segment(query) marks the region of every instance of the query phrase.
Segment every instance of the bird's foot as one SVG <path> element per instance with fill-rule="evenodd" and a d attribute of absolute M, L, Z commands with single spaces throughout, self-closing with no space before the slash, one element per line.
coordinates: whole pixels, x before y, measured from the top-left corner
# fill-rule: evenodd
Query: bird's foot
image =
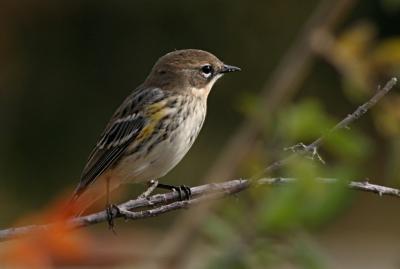
<path fill-rule="evenodd" d="M 114 230 L 115 226 L 114 219 L 121 213 L 119 207 L 114 204 L 108 204 L 107 203 L 106 208 L 107 221 L 109 229 L 112 230 L 113 233 L 116 234 L 115 229 Z"/>
<path fill-rule="evenodd" d="M 148 187 L 145 192 L 144 192 L 140 195 L 138 197 L 139 199 L 143 199 L 143 198 L 147 199 L 153 192 L 157 187 L 159 183 L 158 182 L 157 180 L 152 180 L 147 183 Z"/>
<path fill-rule="evenodd" d="M 189 187 L 185 185 L 176 186 L 165 184 L 158 184 L 157 188 L 166 189 L 178 192 L 179 197 L 180 201 L 186 200 L 190 200 L 190 199 L 192 195 L 190 187 Z"/>

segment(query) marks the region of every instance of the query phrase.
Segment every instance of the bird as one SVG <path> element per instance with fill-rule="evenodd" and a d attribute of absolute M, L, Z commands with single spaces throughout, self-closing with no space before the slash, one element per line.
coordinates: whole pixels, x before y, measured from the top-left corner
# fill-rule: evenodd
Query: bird
<path fill-rule="evenodd" d="M 107 210 L 110 209 L 109 193 L 125 183 L 142 183 L 155 184 L 159 187 L 181 191 L 189 198 L 191 189 L 183 185 L 179 187 L 165 184 L 159 184 L 157 180 L 165 175 L 180 162 L 194 143 L 203 125 L 206 116 L 208 96 L 215 82 L 225 74 L 242 70 L 238 67 L 225 64 L 210 52 L 197 49 L 184 49 L 170 52 L 159 58 L 155 63 L 145 81 L 128 95 L 112 116 L 94 147 L 81 174 L 80 180 L 73 194 L 73 202 L 79 201 L 83 212 L 98 199 L 107 194 Z"/>

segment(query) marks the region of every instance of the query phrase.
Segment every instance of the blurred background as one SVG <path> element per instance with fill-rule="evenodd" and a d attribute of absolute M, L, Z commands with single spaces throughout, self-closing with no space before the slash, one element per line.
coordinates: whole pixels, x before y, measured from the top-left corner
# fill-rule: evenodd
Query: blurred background
<path fill-rule="evenodd" d="M 87 157 L 110 116 L 126 95 L 143 81 L 154 63 L 160 56 L 175 49 L 196 48 L 210 51 L 229 64 L 241 66 L 242 72 L 227 76 L 216 84 L 209 98 L 208 117 L 198 139 L 186 158 L 162 180 L 172 184 L 196 185 L 255 175 L 269 164 L 289 154 L 284 148 L 300 142 L 311 142 L 365 101 L 392 76 L 400 76 L 400 0 L 357 0 L 183 1 L 56 1 L 2 0 L 0 6 L 0 228 L 45 221 L 37 217 L 48 210 L 61 197 L 69 194 L 77 183 Z M 126 223 L 117 220 L 117 237 L 103 223 L 56 239 L 51 237 L 0 243 L 0 263 L 2 268 L 87 268 L 91 267 L 114 268 L 400 268 L 399 199 L 346 190 L 344 180 L 362 180 L 393 187 L 400 187 L 400 95 L 397 87 L 369 113 L 346 130 L 329 138 L 320 151 L 326 165 L 301 157 L 269 176 L 297 177 L 299 182 L 286 186 L 256 188 L 218 202 L 207 208 L 196 208 L 167 214 L 151 219 Z M 128 194 L 115 199 L 122 202 L 145 188 L 141 185 L 131 185 Z M 315 177 L 330 177 L 339 179 L 337 184 L 328 185 L 315 182 Z"/>

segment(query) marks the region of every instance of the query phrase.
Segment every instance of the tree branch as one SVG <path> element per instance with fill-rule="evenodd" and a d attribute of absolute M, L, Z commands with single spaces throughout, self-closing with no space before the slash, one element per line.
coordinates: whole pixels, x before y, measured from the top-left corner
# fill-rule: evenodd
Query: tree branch
<path fill-rule="evenodd" d="M 240 179 L 219 183 L 214 183 L 197 186 L 191 189 L 193 199 L 181 201 L 177 192 L 170 192 L 163 194 L 158 194 L 145 198 L 140 198 L 117 205 L 121 212 L 115 212 L 115 218 L 122 218 L 132 220 L 143 219 L 158 216 L 162 214 L 200 204 L 207 203 L 207 201 L 218 199 L 241 192 L 252 186 L 261 185 L 269 185 L 274 186 L 292 183 L 299 180 L 295 178 L 263 178 L 251 183 L 251 180 Z M 41 225 L 32 225 L 14 228 L 0 230 L 0 241 L 5 241 L 24 236 L 28 234 L 51 229 L 58 224 L 53 223 Z M 355 190 L 374 193 L 380 195 L 400 197 L 400 190 L 393 188 L 372 184 L 366 181 L 350 181 L 347 188 Z M 74 229 L 81 228 L 107 221 L 107 215 L 105 210 L 99 212 L 80 217 L 72 218 L 65 222 L 66 229 Z M 338 179 L 326 178 L 318 178 L 317 180 L 323 183 L 330 184 L 338 182 Z"/>
<path fill-rule="evenodd" d="M 316 158 L 324 163 L 323 159 L 322 159 L 318 153 L 319 148 L 331 134 L 341 129 L 348 128 L 349 125 L 358 119 L 371 109 L 375 105 L 394 87 L 397 82 L 397 78 L 393 77 L 387 82 L 383 88 L 378 87 L 377 92 L 366 102 L 360 106 L 352 113 L 348 115 L 325 134 L 314 141 L 311 144 L 307 145 L 300 143 L 291 147 L 287 148 L 292 150 L 293 152 L 301 154 L 311 154 L 312 158 Z M 286 158 L 275 162 L 270 165 L 263 170 L 262 173 L 258 174 L 257 177 L 268 172 L 272 172 L 285 165 L 296 156 L 293 154 Z"/>
<path fill-rule="evenodd" d="M 179 201 L 179 196 L 177 192 L 172 192 L 154 195 L 147 198 L 138 198 L 119 205 L 119 213 L 117 210 L 113 213 L 115 218 L 122 218 L 134 220 L 154 217 L 172 211 L 217 199 L 243 191 L 253 185 L 277 185 L 285 183 L 289 183 L 298 180 L 293 178 L 264 178 L 255 180 L 253 179 L 246 180 L 242 179 L 229 181 L 221 183 L 215 183 L 207 184 L 191 188 L 192 200 Z M 382 89 L 378 88 L 378 90 L 374 96 L 341 121 L 327 133 L 308 145 L 301 144 L 300 152 L 316 154 L 318 148 L 328 136 L 339 129 L 345 128 L 363 115 L 392 89 L 397 82 L 397 78 L 391 78 Z M 400 197 L 400 190 L 383 186 L 368 183 L 367 181 L 352 181 L 347 184 L 350 189 L 375 193 L 381 195 L 387 195 Z M 107 215 L 106 211 L 103 211 L 85 216 L 72 218 L 65 222 L 66 229 L 73 229 L 80 228 L 107 221 Z M 8 240 L 31 233 L 50 229 L 57 224 L 34 225 L 0 230 L 0 241 Z M 295 154 L 292 155 L 267 167 L 263 172 L 270 171 L 280 167 L 287 163 Z M 337 179 L 326 179 L 320 178 L 319 180 L 325 183 L 337 182 Z"/>

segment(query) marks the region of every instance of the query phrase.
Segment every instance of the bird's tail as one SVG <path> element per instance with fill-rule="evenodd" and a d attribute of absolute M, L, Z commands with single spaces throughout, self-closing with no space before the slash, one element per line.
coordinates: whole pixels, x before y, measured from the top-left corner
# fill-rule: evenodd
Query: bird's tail
<path fill-rule="evenodd" d="M 72 210 L 74 216 L 80 216 L 88 210 L 86 209 L 93 208 L 98 210 L 100 209 L 104 209 L 106 202 L 101 198 L 105 197 L 106 191 L 105 182 L 98 180 L 86 188 L 82 188 L 81 189 L 79 185 L 75 190 L 71 198 L 70 198 L 68 207 Z M 116 184 L 110 184 L 110 192 L 119 186 Z"/>
<path fill-rule="evenodd" d="M 77 187 L 67 203 L 67 211 L 72 213 L 71 214 L 71 215 L 76 217 L 81 216 L 90 205 L 86 206 L 84 206 L 83 200 L 81 200 L 79 199 L 83 193 L 82 191 L 81 193 Z"/>

